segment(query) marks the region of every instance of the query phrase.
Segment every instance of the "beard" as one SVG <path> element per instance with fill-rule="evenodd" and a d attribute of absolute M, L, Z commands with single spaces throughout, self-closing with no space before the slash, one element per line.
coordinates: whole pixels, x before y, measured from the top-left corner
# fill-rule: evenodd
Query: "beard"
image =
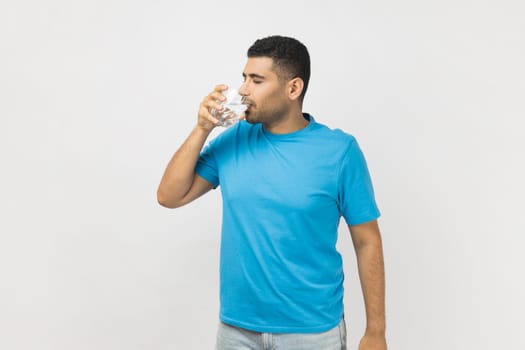
<path fill-rule="evenodd" d="M 248 123 L 253 124 L 254 124 L 258 123 L 258 119 L 255 113 L 253 113 L 253 111 L 246 110 L 248 111 L 245 111 L 245 119 Z"/>
<path fill-rule="evenodd" d="M 280 106 L 274 106 L 273 108 L 267 109 L 263 108 L 259 109 L 255 107 L 251 106 L 245 111 L 245 119 L 248 123 L 253 124 L 261 123 L 268 126 L 277 123 L 283 119 L 286 115 L 288 111 L 288 106 L 282 105 Z"/>

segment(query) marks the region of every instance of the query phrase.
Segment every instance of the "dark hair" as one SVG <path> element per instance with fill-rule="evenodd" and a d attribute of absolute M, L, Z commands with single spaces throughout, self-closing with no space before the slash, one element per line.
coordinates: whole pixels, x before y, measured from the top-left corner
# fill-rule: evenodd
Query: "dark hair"
<path fill-rule="evenodd" d="M 300 42 L 294 38 L 281 36 L 270 36 L 255 41 L 253 45 L 248 49 L 247 54 L 248 58 L 253 57 L 268 57 L 273 59 L 273 63 L 274 69 L 277 73 L 280 79 L 289 80 L 298 77 L 302 79 L 304 83 L 304 87 L 300 97 L 302 102 L 307 89 L 310 76 L 310 58 L 307 48 Z"/>

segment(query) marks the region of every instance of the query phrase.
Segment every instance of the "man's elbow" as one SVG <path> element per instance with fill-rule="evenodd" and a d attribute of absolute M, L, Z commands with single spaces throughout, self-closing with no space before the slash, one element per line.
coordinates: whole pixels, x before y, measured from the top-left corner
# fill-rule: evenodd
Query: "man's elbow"
<path fill-rule="evenodd" d="M 159 189 L 157 192 L 157 200 L 160 205 L 166 208 L 173 209 L 181 206 L 178 202 L 172 198 L 170 198 L 164 193 Z"/>

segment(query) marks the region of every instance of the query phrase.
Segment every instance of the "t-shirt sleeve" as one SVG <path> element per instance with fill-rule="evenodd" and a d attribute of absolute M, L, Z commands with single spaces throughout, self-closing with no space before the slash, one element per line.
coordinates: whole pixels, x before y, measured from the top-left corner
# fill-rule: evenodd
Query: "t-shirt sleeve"
<path fill-rule="evenodd" d="M 219 178 L 217 162 L 214 156 L 213 151 L 213 143 L 210 143 L 204 148 L 200 155 L 196 165 L 195 172 L 200 176 L 210 183 L 216 188 L 219 184 Z"/>
<path fill-rule="evenodd" d="M 355 225 L 371 221 L 377 219 L 380 215 L 376 202 L 372 183 L 365 158 L 356 140 L 354 138 L 350 144 L 342 162 L 339 177 L 339 208 L 342 215 L 348 225 Z"/>

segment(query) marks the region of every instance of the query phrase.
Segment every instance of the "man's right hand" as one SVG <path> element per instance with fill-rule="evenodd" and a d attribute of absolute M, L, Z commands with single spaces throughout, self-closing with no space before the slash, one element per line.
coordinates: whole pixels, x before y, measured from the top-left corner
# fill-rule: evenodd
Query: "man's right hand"
<path fill-rule="evenodd" d="M 221 84 L 216 86 L 214 90 L 204 98 L 200 104 L 198 114 L 198 126 L 208 132 L 210 132 L 212 129 L 220 124 L 219 120 L 211 114 L 212 109 L 220 110 L 223 108 L 221 102 L 225 101 L 226 97 L 221 93 L 229 88 L 225 85 Z"/>
<path fill-rule="evenodd" d="M 170 160 L 159 185 L 157 192 L 157 199 L 160 204 L 169 208 L 175 208 L 186 204 L 194 200 L 213 188 L 213 185 L 195 173 L 195 169 L 199 156 L 204 144 L 212 129 L 220 124 L 218 119 L 211 114 L 212 109 L 222 110 L 221 103 L 227 98 L 221 93 L 229 88 L 225 85 L 221 84 L 216 86 L 214 90 L 203 99 L 199 106 L 197 126 L 192 131 Z"/>

